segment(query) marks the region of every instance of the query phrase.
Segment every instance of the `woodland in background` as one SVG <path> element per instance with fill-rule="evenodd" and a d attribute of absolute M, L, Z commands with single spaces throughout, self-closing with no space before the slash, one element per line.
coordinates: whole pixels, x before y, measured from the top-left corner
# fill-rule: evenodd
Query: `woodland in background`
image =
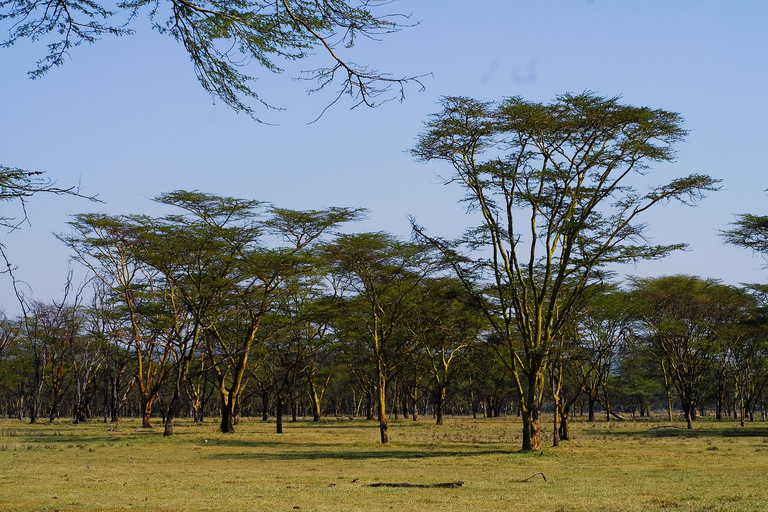
<path fill-rule="evenodd" d="M 31 422 L 63 420 L 116 422 L 124 416 L 142 416 L 145 428 L 164 423 L 166 435 L 173 433 L 173 417 L 191 417 L 198 421 L 221 421 L 222 431 L 235 429 L 240 416 L 276 417 L 277 432 L 282 432 L 282 417 L 378 417 L 385 434 L 389 415 L 441 422 L 445 413 L 491 417 L 520 413 L 509 371 L 505 368 L 503 344 L 489 327 L 474 296 L 449 271 L 443 258 L 431 246 L 401 241 L 385 233 L 339 234 L 334 230 L 361 213 L 342 209 L 300 212 L 198 193 L 174 192 L 157 199 L 180 207 L 184 213 L 163 218 L 78 216 L 65 240 L 96 275 L 78 288 L 70 282 L 60 300 L 31 304 L 23 316 L 3 319 L 0 367 L 0 415 Z M 670 276 L 633 280 L 619 286 L 605 282 L 583 294 L 560 333 L 548 360 L 544 409 L 556 412 L 558 439 L 568 439 L 568 417 L 587 414 L 589 420 L 602 421 L 649 415 L 652 410 L 684 415 L 692 426 L 700 415 L 751 421 L 766 419 L 765 391 L 768 378 L 768 321 L 764 286 L 735 287 L 693 276 Z"/>

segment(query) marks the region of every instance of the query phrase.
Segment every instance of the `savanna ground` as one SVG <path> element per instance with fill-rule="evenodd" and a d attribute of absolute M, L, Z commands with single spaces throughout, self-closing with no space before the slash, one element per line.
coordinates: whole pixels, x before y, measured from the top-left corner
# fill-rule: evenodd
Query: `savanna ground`
<path fill-rule="evenodd" d="M 742 428 L 733 422 L 697 421 L 694 431 L 668 427 L 663 420 L 585 423 L 577 418 L 572 425 L 572 440 L 551 449 L 551 427 L 546 429 L 546 447 L 539 453 L 520 453 L 520 425 L 516 418 L 479 419 L 447 417 L 445 426 L 434 426 L 429 419 L 391 421 L 389 445 L 378 443 L 378 424 L 358 419 L 286 422 L 284 435 L 274 434 L 274 423 L 249 418 L 241 422 L 234 434 L 219 434 L 214 418 L 199 426 L 180 419 L 173 437 L 163 438 L 160 424 L 153 430 L 141 429 L 138 421 L 122 420 L 118 426 L 98 422 L 76 425 L 66 421 L 33 425 L 13 420 L 0 420 L 0 510 L 39 511 L 119 510 L 206 511 L 382 511 L 397 510 L 442 511 L 639 511 L 669 509 L 689 511 L 768 511 L 768 424 L 759 421 Z M 462 481 L 462 487 L 370 487 L 376 483 L 435 484 Z"/>

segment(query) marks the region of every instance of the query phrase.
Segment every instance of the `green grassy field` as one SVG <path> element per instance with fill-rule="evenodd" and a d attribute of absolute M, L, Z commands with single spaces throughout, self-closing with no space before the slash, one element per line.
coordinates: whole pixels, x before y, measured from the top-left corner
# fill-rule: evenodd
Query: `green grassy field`
<path fill-rule="evenodd" d="M 633 511 L 666 509 L 721 511 L 768 511 L 768 423 L 757 422 L 741 429 L 737 423 L 698 421 L 693 432 L 677 428 L 655 428 L 667 422 L 585 423 L 577 420 L 572 423 L 573 439 L 551 449 L 550 432 L 541 453 L 519 453 L 521 427 L 515 418 L 479 419 L 448 417 L 444 426 L 433 426 L 428 418 L 415 423 L 409 420 L 391 421 L 391 443 L 380 445 L 377 424 L 360 420 L 323 420 L 319 425 L 308 421 L 286 424 L 286 434 L 273 434 L 274 423 L 248 419 L 240 423 L 235 434 L 218 434 L 215 420 L 199 426 L 178 420 L 175 437 L 162 438 L 162 428 L 143 430 L 138 422 L 124 419 L 116 430 L 109 424 L 94 422 L 79 426 L 67 422 L 33 425 L 11 420 L 0 421 L 0 510 L 159 510 L 380 511 L 399 510 L 484 511 L 536 510 L 559 511 Z M 462 481 L 462 487 L 370 487 L 377 482 L 426 485 Z"/>

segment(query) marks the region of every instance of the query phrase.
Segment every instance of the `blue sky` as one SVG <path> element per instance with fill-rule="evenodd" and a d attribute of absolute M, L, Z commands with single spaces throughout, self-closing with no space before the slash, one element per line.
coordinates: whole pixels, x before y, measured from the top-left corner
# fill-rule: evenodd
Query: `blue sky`
<path fill-rule="evenodd" d="M 442 185 L 438 175 L 449 171 L 440 164 L 418 164 L 407 154 L 428 115 L 437 111 L 440 96 L 461 95 L 490 101 L 516 95 L 537 101 L 551 101 L 557 94 L 590 90 L 606 95 L 621 95 L 626 103 L 675 111 L 684 115 L 689 135 L 674 164 L 656 168 L 649 179 L 658 182 L 693 173 L 704 173 L 722 179 L 722 191 L 710 194 L 697 208 L 665 207 L 644 218 L 654 243 L 688 242 L 690 249 L 666 259 L 621 269 L 622 274 L 648 276 L 683 273 L 715 278 L 731 283 L 768 281 L 763 259 L 746 251 L 723 245 L 717 234 L 740 212 L 766 213 L 766 155 L 768 100 L 768 3 L 753 1 L 560 0 L 553 1 L 488 0 L 472 3 L 449 0 L 398 0 L 389 10 L 408 13 L 420 24 L 376 41 L 362 41 L 352 51 L 354 61 L 400 76 L 424 74 L 425 91 L 407 87 L 404 102 L 392 101 L 376 109 L 354 108 L 342 100 L 311 125 L 334 95 L 335 89 L 307 96 L 308 84 L 297 80 L 298 66 L 275 77 L 253 65 L 246 70 L 260 78 L 255 87 L 266 100 L 286 110 L 255 110 L 270 125 L 260 124 L 212 99 L 198 84 L 183 48 L 171 38 L 152 31 L 146 18 L 136 20 L 134 37 L 110 38 L 74 49 L 65 65 L 32 82 L 26 74 L 45 53 L 44 42 L 24 42 L 0 51 L 0 163 L 42 171 L 63 186 L 80 183 L 85 193 L 98 194 L 104 205 L 68 197 L 35 196 L 28 205 L 31 226 L 1 235 L 20 277 L 28 283 L 27 294 L 45 300 L 59 298 L 69 264 L 69 252 L 51 233 L 66 232 L 68 216 L 79 212 L 162 213 L 149 199 L 170 189 L 190 189 L 261 200 L 296 209 L 348 206 L 369 208 L 369 219 L 353 227 L 360 231 L 384 230 L 408 238 L 410 214 L 435 234 L 454 237 L 473 221 L 456 201 L 463 195 L 458 188 Z M 17 311 L 7 278 L 0 278 L 0 305 L 10 314 Z M 311 68 L 328 64 L 320 51 L 300 66 Z"/>

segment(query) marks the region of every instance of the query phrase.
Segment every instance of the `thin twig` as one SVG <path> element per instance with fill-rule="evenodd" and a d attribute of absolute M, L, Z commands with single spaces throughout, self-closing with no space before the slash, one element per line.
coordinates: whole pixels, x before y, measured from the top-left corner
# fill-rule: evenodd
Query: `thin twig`
<path fill-rule="evenodd" d="M 542 473 L 544 472 L 539 472 L 535 473 L 529 477 L 523 480 L 518 481 L 521 482 L 525 482 L 529 481 L 538 475 L 541 475 L 542 477 L 545 482 L 547 481 L 545 475 Z"/>

